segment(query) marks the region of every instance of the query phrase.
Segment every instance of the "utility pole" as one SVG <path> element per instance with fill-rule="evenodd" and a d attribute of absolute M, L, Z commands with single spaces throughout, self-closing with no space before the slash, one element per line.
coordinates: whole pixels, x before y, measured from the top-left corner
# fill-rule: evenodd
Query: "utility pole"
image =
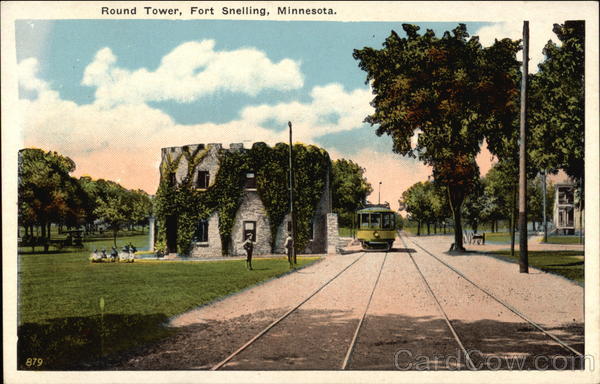
<path fill-rule="evenodd" d="M 543 226 L 544 234 L 543 243 L 547 243 L 548 239 L 547 238 L 547 221 L 546 212 L 547 208 L 546 207 L 547 201 L 546 170 L 542 170 L 542 182 L 543 204 Z"/>
<path fill-rule="evenodd" d="M 295 266 L 296 262 L 296 252 L 295 248 L 296 244 L 296 219 L 294 207 L 294 175 L 293 171 L 292 150 L 292 123 L 288 121 L 289 133 L 289 180 L 290 202 L 290 212 L 292 224 L 291 227 L 291 236 L 293 240 L 293 246 L 291 250 L 292 261 Z"/>
<path fill-rule="evenodd" d="M 378 198 L 378 205 L 380 205 L 380 198 L 381 186 L 382 182 L 380 180 L 379 182 Z"/>
<path fill-rule="evenodd" d="M 527 225 L 527 202 L 526 155 L 526 141 L 527 119 L 527 92 L 529 37 L 529 25 L 528 21 L 524 21 L 523 28 L 523 55 L 521 89 L 520 131 L 519 168 L 519 230 L 520 250 L 519 267 L 520 273 L 528 273 Z"/>

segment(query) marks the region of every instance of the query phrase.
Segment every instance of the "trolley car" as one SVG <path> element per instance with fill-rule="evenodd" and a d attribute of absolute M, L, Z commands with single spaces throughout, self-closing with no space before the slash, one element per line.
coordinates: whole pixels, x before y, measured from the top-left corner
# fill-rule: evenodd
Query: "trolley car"
<path fill-rule="evenodd" d="M 384 248 L 387 250 L 391 249 L 396 236 L 395 226 L 395 212 L 390 209 L 388 205 L 374 205 L 357 211 L 355 221 L 357 229 L 356 236 L 364 249 L 373 248 Z"/>

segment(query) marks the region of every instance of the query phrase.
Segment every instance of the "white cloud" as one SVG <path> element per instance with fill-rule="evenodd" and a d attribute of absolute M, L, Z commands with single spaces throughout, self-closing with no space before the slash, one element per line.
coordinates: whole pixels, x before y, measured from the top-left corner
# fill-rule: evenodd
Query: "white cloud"
<path fill-rule="evenodd" d="M 38 78 L 39 64 L 36 58 L 28 58 L 20 62 L 18 66 L 18 77 L 20 86 L 27 90 L 40 92 L 44 91 L 48 89 L 48 84 L 44 81 Z"/>
<path fill-rule="evenodd" d="M 96 87 L 96 102 L 105 107 L 126 103 L 136 103 L 171 100 L 179 102 L 193 102 L 201 97 L 221 91 L 235 92 L 254 96 L 263 90 L 272 89 L 285 91 L 301 88 L 303 84 L 303 76 L 300 70 L 300 63 L 290 59 L 284 59 L 277 63 L 272 62 L 263 52 L 253 48 L 245 48 L 232 51 L 214 51 L 214 40 L 185 42 L 163 57 L 158 68 L 154 71 L 143 68 L 132 71 L 117 66 L 117 58 L 108 47 L 99 50 L 91 63 L 86 67 L 82 81 L 83 85 Z"/>
<path fill-rule="evenodd" d="M 553 24 L 558 22 L 555 17 L 549 17 L 545 19 L 538 18 L 529 22 L 529 33 L 530 37 L 529 52 L 530 63 L 529 68 L 529 73 L 534 73 L 538 70 L 537 65 L 544 60 L 543 49 L 548 40 L 552 40 L 556 43 L 559 43 L 558 37 L 552 32 Z M 523 39 L 523 21 L 505 21 L 482 27 L 472 34 L 479 36 L 481 44 L 488 47 L 493 44 L 495 39 L 509 38 L 513 40 Z M 517 60 L 522 61 L 522 50 L 517 55 Z"/>
<path fill-rule="evenodd" d="M 152 194 L 158 183 L 156 164 L 159 159 L 161 147 L 176 146 L 195 143 L 219 143 L 244 142 L 249 144 L 260 140 L 271 144 L 288 141 L 287 122 L 291 120 L 294 125 L 294 140 L 309 143 L 315 143 L 315 139 L 325 134 L 360 128 L 364 117 L 372 111 L 369 102 L 372 96 L 369 89 L 346 91 L 339 83 L 313 88 L 310 102 L 302 103 L 296 101 L 274 105 L 248 106 L 241 111 L 238 118 L 225 123 L 177 124 L 169 115 L 142 102 L 132 102 L 114 105 L 96 102 L 84 105 L 64 100 L 43 81 L 37 77 L 37 60 L 28 59 L 21 62 L 23 77 L 22 81 L 27 87 L 38 91 L 35 100 L 20 100 L 19 105 L 25 117 L 23 127 L 25 145 L 55 150 L 73 158 L 78 166 L 77 174 L 84 173 L 115 180 L 120 177 L 128 187 L 143 188 Z M 114 83 L 124 84 L 122 79 L 130 79 L 133 75 L 107 69 L 115 64 L 114 55 L 107 49 L 98 52 L 93 65 L 87 67 L 84 78 L 89 84 Z M 172 75 L 186 77 L 190 70 L 180 66 L 176 69 L 168 67 L 176 64 L 175 56 L 166 56 L 160 68 Z M 106 95 L 115 95 L 116 88 L 108 87 Z M 270 124 L 280 125 L 282 130 L 274 130 Z"/>
<path fill-rule="evenodd" d="M 327 134 L 361 128 L 364 117 L 372 113 L 373 109 L 369 104 L 373 96 L 369 89 L 357 89 L 348 93 L 342 85 L 333 83 L 325 86 L 313 88 L 310 95 L 312 99 L 309 103 L 290 102 L 273 105 L 263 105 L 244 108 L 241 114 L 242 119 L 256 125 L 264 124 L 271 121 L 282 127 L 286 127 L 288 121 L 292 121 L 294 126 L 294 132 L 300 140 L 310 140 Z"/>

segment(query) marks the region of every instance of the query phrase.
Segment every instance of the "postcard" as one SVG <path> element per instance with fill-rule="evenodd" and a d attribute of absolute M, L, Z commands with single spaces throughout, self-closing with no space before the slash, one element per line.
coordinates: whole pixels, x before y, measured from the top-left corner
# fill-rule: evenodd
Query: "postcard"
<path fill-rule="evenodd" d="M 600 381 L 598 195 L 598 3 L 590 2 L 197 1 L 37 2 L 2 2 L 2 171 L 4 376 L 7 383 L 43 383 L 332 382 L 596 382 Z"/>

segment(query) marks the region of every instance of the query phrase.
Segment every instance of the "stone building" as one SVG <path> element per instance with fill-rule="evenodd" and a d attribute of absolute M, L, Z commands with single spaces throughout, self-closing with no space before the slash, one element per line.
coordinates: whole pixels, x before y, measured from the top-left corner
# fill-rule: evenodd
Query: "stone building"
<path fill-rule="evenodd" d="M 245 183 L 241 203 L 236 213 L 228 253 L 231 257 L 245 255 L 242 244 L 248 233 L 252 234 L 255 242 L 254 255 L 271 254 L 271 232 L 269 218 L 256 187 L 255 175 L 252 171 L 245 174 Z M 196 190 L 203 191 L 214 185 L 219 170 L 220 158 L 225 151 L 246 151 L 242 143 L 231 143 L 228 149 L 217 143 L 189 145 L 185 147 L 173 147 L 162 148 L 161 153 L 162 163 L 180 155 L 186 147 L 186 151 L 207 150 L 206 154 L 196 166 L 192 182 Z M 338 234 L 337 215 L 332 212 L 329 175 L 312 220 L 312 238 L 303 253 L 335 253 L 339 239 Z M 208 219 L 198 222 L 189 257 L 199 258 L 222 257 L 222 246 L 219 229 L 219 211 L 214 211 Z M 177 219 L 168 216 L 165 221 L 167 249 L 172 252 L 176 249 L 177 233 Z M 286 253 L 283 245 L 286 233 L 291 226 L 291 221 L 289 213 L 277 230 L 274 249 L 276 253 Z M 188 173 L 188 164 L 186 158 L 182 156 L 175 172 L 171 174 L 173 185 L 180 184 Z"/>

